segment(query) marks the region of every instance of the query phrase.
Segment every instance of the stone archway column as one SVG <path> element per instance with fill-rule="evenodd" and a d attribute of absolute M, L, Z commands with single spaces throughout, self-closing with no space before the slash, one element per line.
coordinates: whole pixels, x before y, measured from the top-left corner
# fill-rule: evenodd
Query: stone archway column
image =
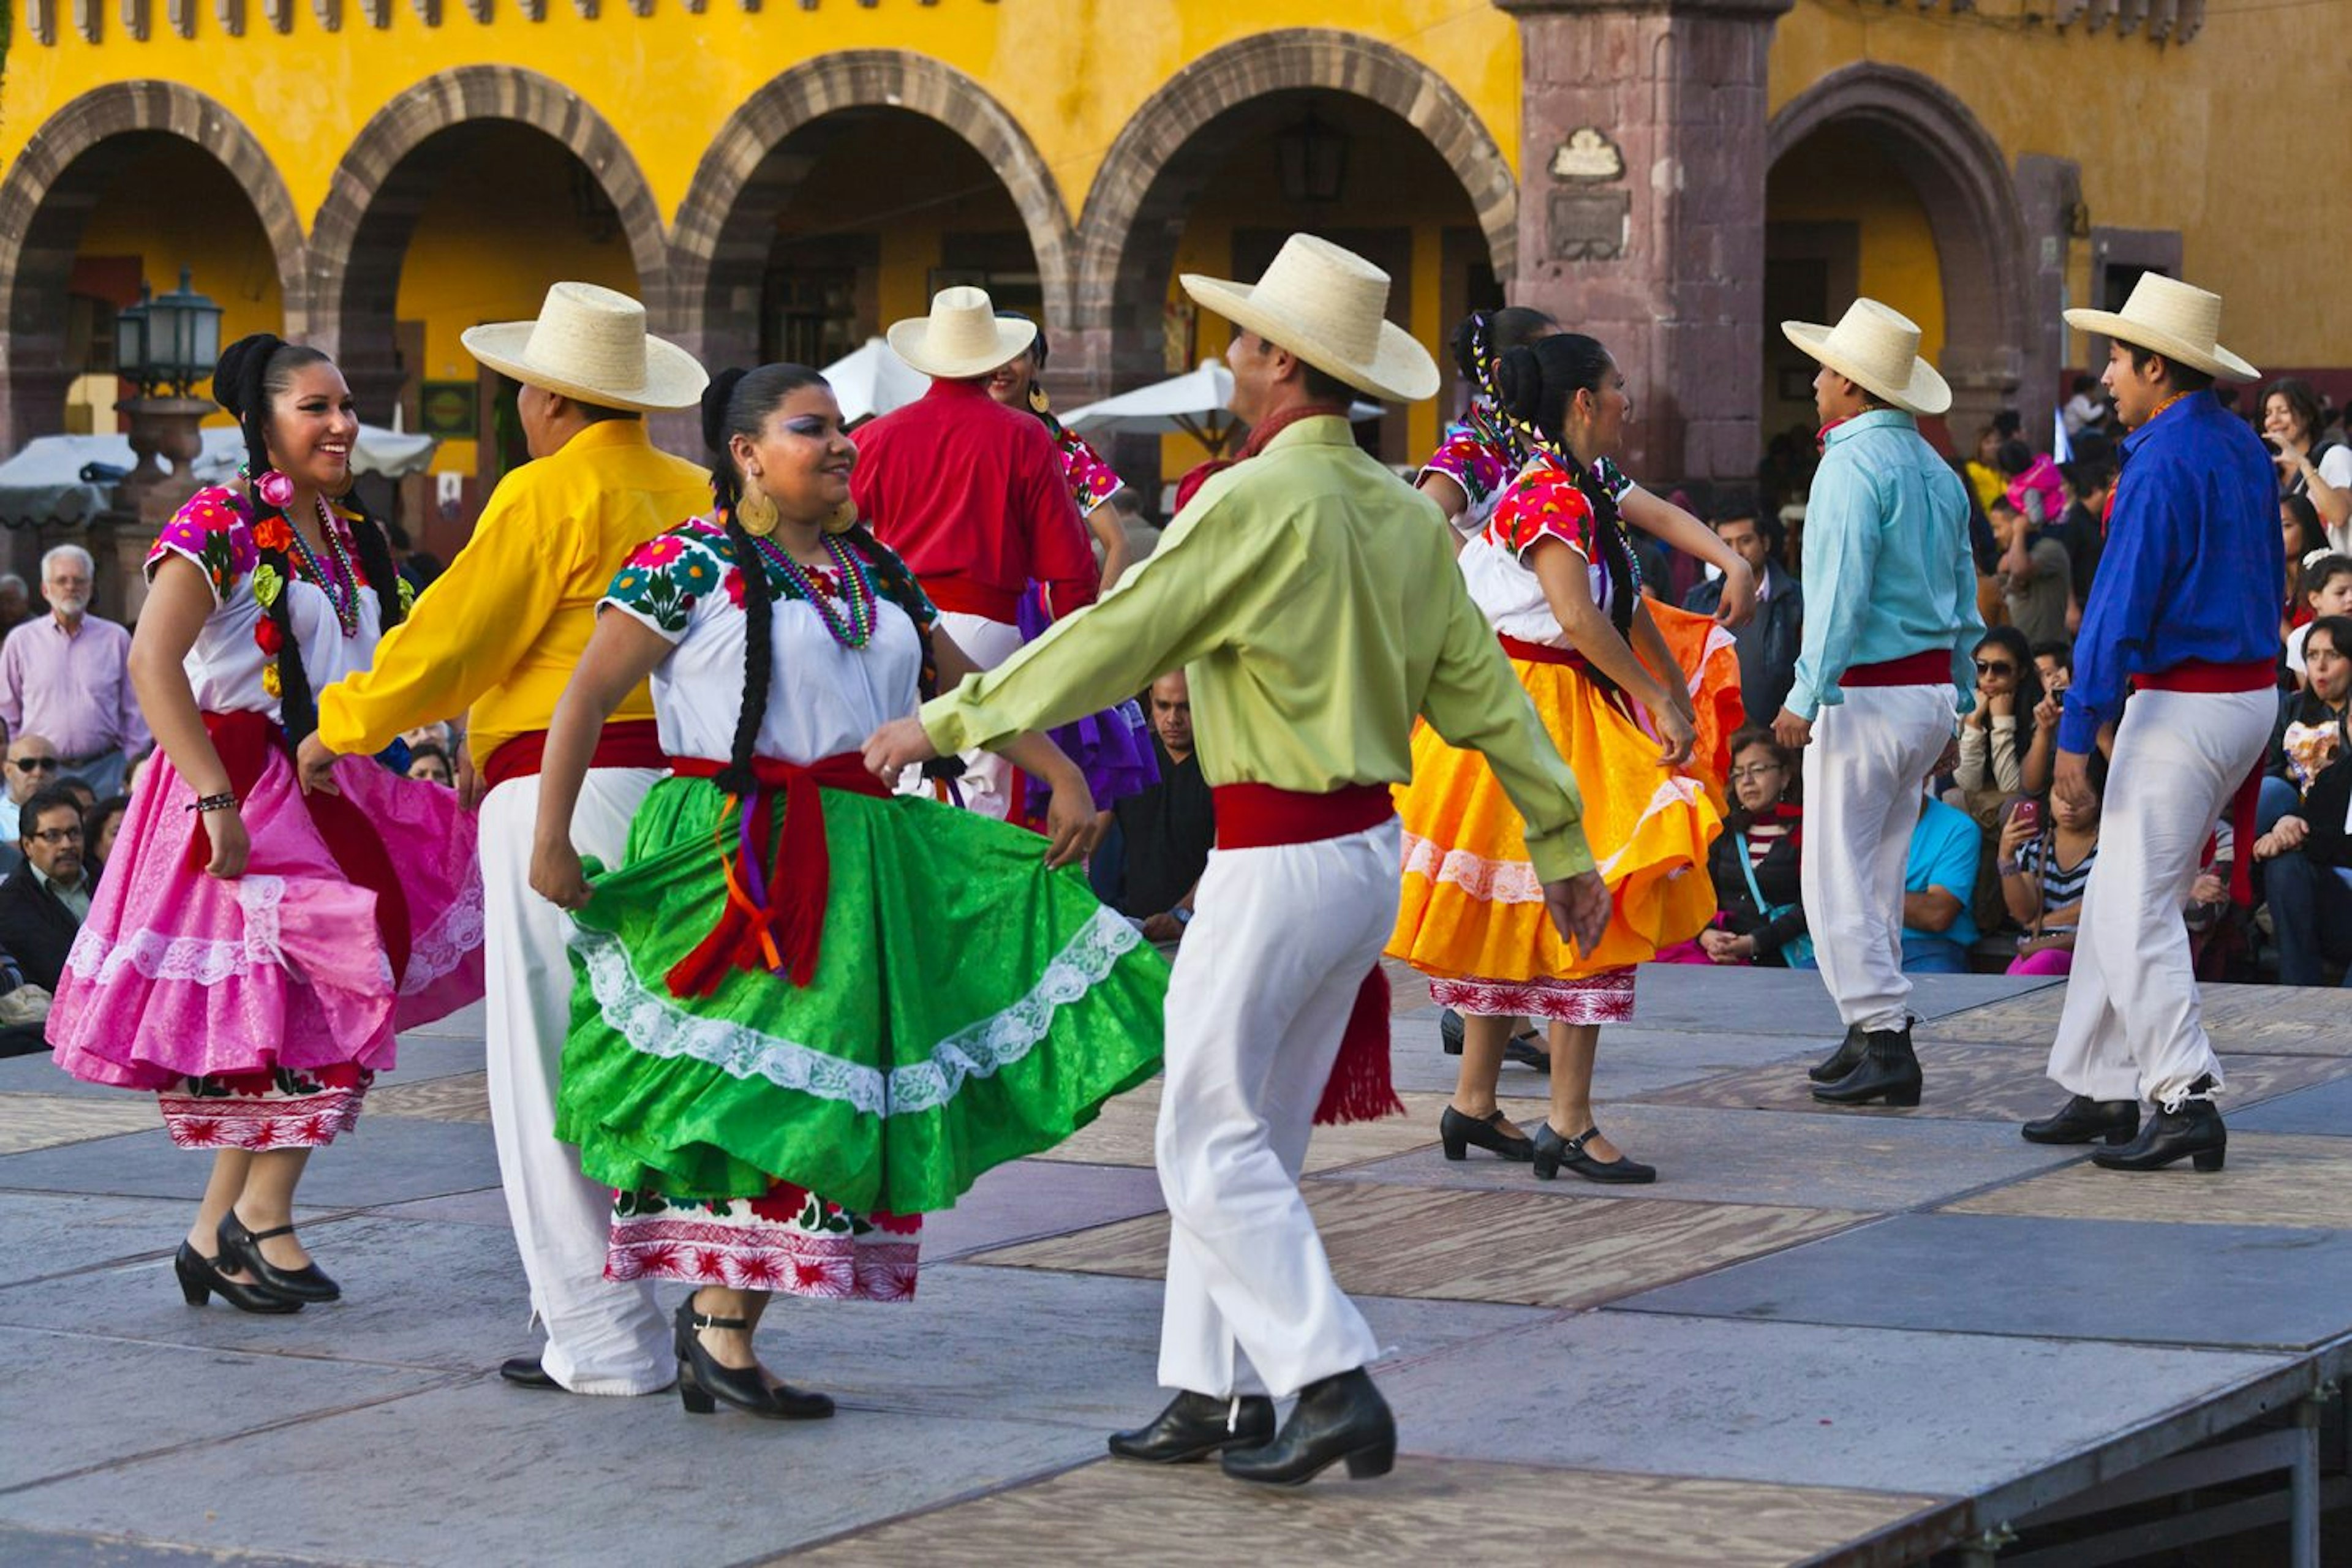
<path fill-rule="evenodd" d="M 1518 20 L 1524 43 L 1517 271 L 1511 296 L 1608 343 L 1629 380 L 1636 419 L 1627 434 L 1626 467 L 1653 489 L 1748 479 L 1759 464 L 1767 153 L 1767 55 L 1774 26 L 1794 0 L 1495 0 Z"/>

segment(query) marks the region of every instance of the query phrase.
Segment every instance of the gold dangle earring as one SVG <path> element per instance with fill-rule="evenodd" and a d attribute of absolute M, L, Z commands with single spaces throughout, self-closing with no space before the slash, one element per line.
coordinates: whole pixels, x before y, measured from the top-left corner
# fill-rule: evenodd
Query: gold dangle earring
<path fill-rule="evenodd" d="M 1033 380 L 1030 384 L 1027 395 L 1027 402 L 1033 412 L 1042 416 L 1050 413 L 1051 407 L 1049 395 L 1040 383 Z"/>
<path fill-rule="evenodd" d="M 759 484 L 760 474 L 752 473 L 745 481 L 735 508 L 735 518 L 746 532 L 757 538 L 763 538 L 772 534 L 780 523 L 780 517 L 775 502 Z"/>

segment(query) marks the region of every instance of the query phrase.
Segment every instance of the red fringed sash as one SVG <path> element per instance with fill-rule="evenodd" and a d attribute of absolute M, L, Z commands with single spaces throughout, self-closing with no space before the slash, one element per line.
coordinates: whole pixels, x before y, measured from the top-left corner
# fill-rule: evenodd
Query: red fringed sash
<path fill-rule="evenodd" d="M 1291 792 L 1255 783 L 1216 786 L 1212 794 L 1218 848 L 1231 850 L 1318 842 L 1365 831 L 1389 820 L 1394 814 L 1391 792 L 1387 784 L 1349 784 L 1327 794 Z M 1316 1125 L 1370 1121 L 1405 1111 L 1391 1082 L 1390 1029 L 1391 991 L 1385 973 L 1376 961 L 1358 993 L 1314 1117 Z"/>
<path fill-rule="evenodd" d="M 767 758 L 753 759 L 756 789 L 739 811 L 721 816 L 720 838 L 735 825 L 739 842 L 723 855 L 729 900 L 711 932 L 667 973 L 668 987 L 678 997 L 711 994 L 731 967 L 786 974 L 795 986 L 810 984 L 818 957 L 829 890 L 829 866 L 821 790 L 835 789 L 886 799 L 892 792 L 866 768 L 859 752 L 844 752 L 802 766 Z M 729 764 L 710 759 L 671 758 L 668 764 L 679 778 L 714 778 Z M 772 834 L 774 793 L 781 788 L 784 803 L 782 833 Z"/>
<path fill-rule="evenodd" d="M 607 722 L 601 731 L 588 767 L 661 769 L 670 763 L 660 743 L 656 721 L 646 719 Z M 543 730 L 520 733 L 501 743 L 479 766 L 486 793 L 512 779 L 537 775 L 541 772 L 547 732 Z"/>

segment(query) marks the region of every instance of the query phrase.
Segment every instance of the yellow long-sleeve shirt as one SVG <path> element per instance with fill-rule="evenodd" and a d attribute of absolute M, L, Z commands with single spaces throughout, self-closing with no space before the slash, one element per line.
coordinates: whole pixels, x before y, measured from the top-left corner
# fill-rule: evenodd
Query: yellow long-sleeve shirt
<path fill-rule="evenodd" d="M 1482 752 L 1527 823 L 1529 857 L 1546 880 L 1570 877 L 1595 865 L 1580 827 L 1581 795 L 1454 563 L 1440 510 L 1359 450 L 1343 419 L 1304 418 L 1276 436 L 1258 457 L 1209 479 L 1146 562 L 1132 569 L 1098 603 L 1070 616 L 1003 664 L 924 706 L 920 720 L 943 753 L 993 745 L 1023 731 L 1063 724 L 1134 693 L 1162 672 L 1185 666 L 1203 769 L 1211 784 L 1248 782 L 1318 794 L 1345 784 L 1399 783 L 1410 778 L 1412 723 L 1423 715 L 1450 744 Z"/>
<path fill-rule="evenodd" d="M 545 729 L 593 631 L 596 605 L 633 550 L 709 505 L 709 471 L 653 447 L 641 421 L 606 421 L 586 426 L 557 451 L 511 471 L 497 486 L 467 544 L 404 621 L 382 641 L 371 668 L 327 688 L 320 696 L 319 736 L 338 753 L 374 753 L 407 729 L 469 709 L 468 745 L 478 764 L 514 736 Z M 616 709 L 614 720 L 653 718 L 650 692 L 641 684 Z"/>

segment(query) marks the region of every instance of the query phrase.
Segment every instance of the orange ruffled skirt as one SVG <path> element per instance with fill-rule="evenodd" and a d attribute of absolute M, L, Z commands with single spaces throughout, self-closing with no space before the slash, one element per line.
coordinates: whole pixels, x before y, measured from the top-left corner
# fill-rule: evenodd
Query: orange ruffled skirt
<path fill-rule="evenodd" d="M 1524 842 L 1525 824 L 1481 753 L 1452 748 L 1424 724 L 1413 738 L 1413 780 L 1395 790 L 1403 834 L 1404 863 L 1400 913 L 1386 952 L 1432 977 L 1434 1000 L 1472 1015 L 1524 1015 L 1574 1025 L 1623 1022 L 1632 1016 L 1633 966 L 1696 936 L 1714 919 L 1717 900 L 1706 869 L 1708 847 L 1722 826 L 1721 799 L 1729 737 L 1740 722 L 1737 658 L 1731 637 L 1709 619 L 1654 604 L 1650 607 L 1679 663 L 1689 672 L 1699 720 L 1693 760 L 1680 769 L 1664 769 L 1641 710 L 1567 665 L 1511 660 L 1540 719 L 1579 781 L 1584 802 L 1583 828 L 1612 896 L 1612 919 L 1596 951 L 1573 952 L 1553 929 Z"/>

